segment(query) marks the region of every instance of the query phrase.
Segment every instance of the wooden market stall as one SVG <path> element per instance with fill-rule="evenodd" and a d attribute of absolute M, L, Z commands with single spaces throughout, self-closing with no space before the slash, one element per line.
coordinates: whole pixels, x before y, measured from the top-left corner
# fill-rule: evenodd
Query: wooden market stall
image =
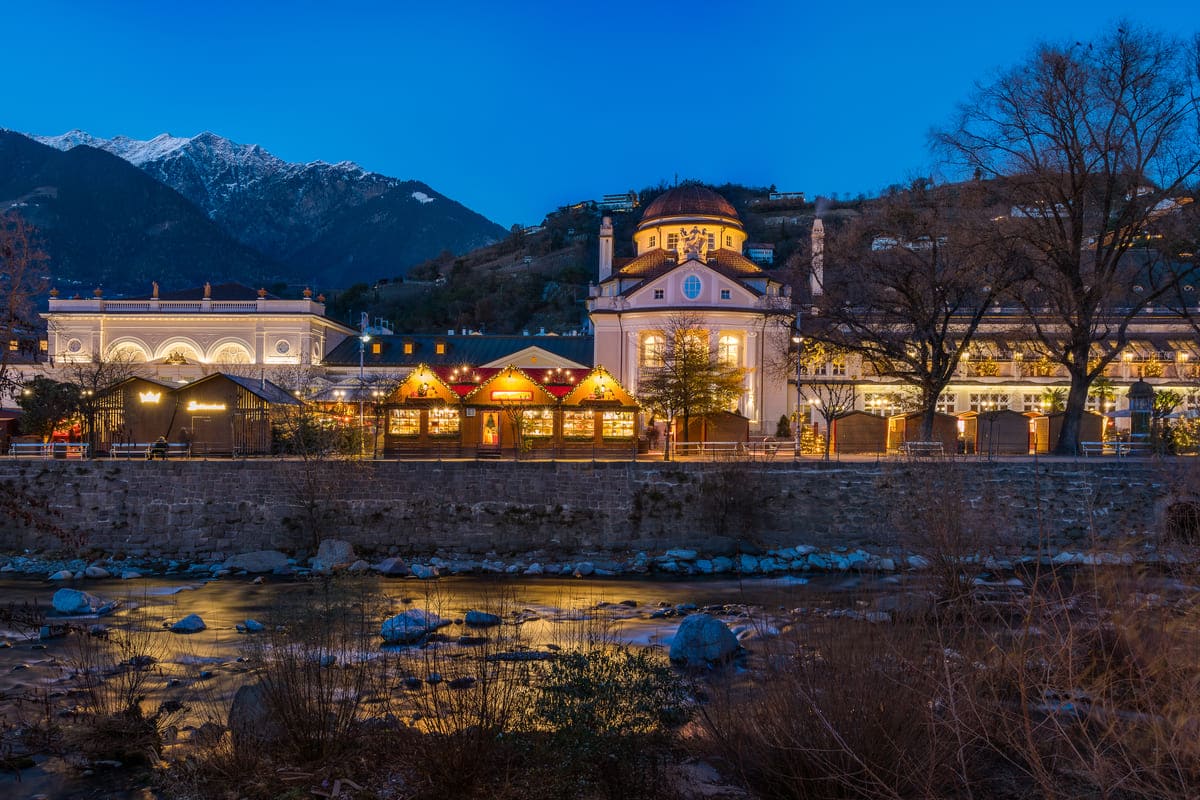
<path fill-rule="evenodd" d="M 1049 453 L 1056 446 L 1062 429 L 1065 413 L 1060 411 L 1034 418 L 1034 453 Z M 1106 418 L 1101 414 L 1085 411 L 1080 421 L 1079 442 L 1102 442 Z"/>
<path fill-rule="evenodd" d="M 131 377 L 97 393 L 94 405 L 94 453 L 99 456 L 107 455 L 114 451 L 114 446 L 129 448 L 139 445 L 147 445 L 162 436 L 170 440 L 174 418 L 177 412 L 174 392 L 178 385 L 139 377 Z"/>
<path fill-rule="evenodd" d="M 927 440 L 922 437 L 921 429 L 923 413 L 918 411 L 888 417 L 887 448 L 889 452 L 899 451 L 904 443 L 927 441 L 941 443 L 944 454 L 953 454 L 957 451 L 958 421 L 954 416 L 938 412 L 934 417 L 932 436 Z"/>
<path fill-rule="evenodd" d="M 833 422 L 833 440 L 831 446 L 831 452 L 842 454 L 881 453 L 886 450 L 888 427 L 888 420 L 881 416 L 856 410 Z"/>
<path fill-rule="evenodd" d="M 970 453 L 998 455 L 1023 455 L 1032 452 L 1033 433 L 1030 418 L 1025 414 L 1008 409 L 999 409 L 981 412 L 965 412 L 958 415 L 961 429 L 961 440 L 964 445 L 963 452 Z"/>
<path fill-rule="evenodd" d="M 601 366 L 597 366 L 563 397 L 560 404 L 561 424 L 560 454 L 565 457 L 609 456 L 635 456 L 637 449 L 637 402 L 623 386 Z"/>
<path fill-rule="evenodd" d="M 510 365 L 482 381 L 463 397 L 465 420 L 462 435 L 463 451 L 483 458 L 528 453 L 535 457 L 550 457 L 555 451 L 558 398 L 522 369 Z"/>
<path fill-rule="evenodd" d="M 424 363 L 414 368 L 385 401 L 383 410 L 385 418 L 383 455 L 388 458 L 429 456 L 440 457 L 457 457 L 463 455 L 463 405 L 459 393 L 434 370 Z"/>

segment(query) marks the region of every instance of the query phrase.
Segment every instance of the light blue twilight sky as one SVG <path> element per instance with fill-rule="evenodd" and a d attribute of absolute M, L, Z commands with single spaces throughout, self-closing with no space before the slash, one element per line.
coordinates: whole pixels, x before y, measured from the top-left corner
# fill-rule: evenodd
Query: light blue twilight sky
<path fill-rule="evenodd" d="M 239 142 L 256 143 L 288 161 L 349 160 L 391 176 L 419 179 L 506 226 L 535 223 L 558 204 L 682 178 L 738 182 L 816 194 L 873 192 L 931 169 L 926 137 L 931 126 L 946 122 L 974 83 L 1025 57 L 1038 42 L 1093 39 L 1122 18 L 1179 35 L 1200 29 L 1195 0 L 1127 2 L 1108 0 L 1009 1 L 1001 3 L 779 2 L 405 2 L 222 0 L 201 3 L 42 0 L 3 4 L 1 60 L 7 77 L 0 107 L 0 128 L 54 135 L 77 127 L 99 136 L 192 135 L 208 129 Z"/>

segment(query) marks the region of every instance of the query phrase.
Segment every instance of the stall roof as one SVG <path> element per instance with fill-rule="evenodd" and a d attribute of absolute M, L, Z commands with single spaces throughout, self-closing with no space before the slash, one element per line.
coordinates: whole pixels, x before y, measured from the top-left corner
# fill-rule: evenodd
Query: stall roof
<path fill-rule="evenodd" d="M 232 375 L 218 372 L 197 380 L 178 389 L 190 388 L 202 383 L 222 377 L 236 384 L 269 403 L 276 404 L 301 405 L 300 401 L 286 390 L 270 381 L 260 378 L 252 378 Z"/>

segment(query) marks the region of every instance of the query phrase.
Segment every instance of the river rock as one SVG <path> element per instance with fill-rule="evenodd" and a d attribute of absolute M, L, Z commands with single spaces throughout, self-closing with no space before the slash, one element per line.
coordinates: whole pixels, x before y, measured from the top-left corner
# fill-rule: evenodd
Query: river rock
<path fill-rule="evenodd" d="M 544 570 L 541 564 L 534 562 L 525 569 L 524 574 L 529 575 L 539 575 L 543 574 Z"/>
<path fill-rule="evenodd" d="M 68 570 L 61 570 L 54 573 L 48 577 L 48 580 L 57 581 L 70 580 L 74 578 L 74 574 Z"/>
<path fill-rule="evenodd" d="M 274 713 L 270 710 L 267 692 L 260 683 L 242 685 L 234 695 L 228 718 L 228 725 L 235 751 L 245 753 L 279 742 L 284 737 L 284 728 Z"/>
<path fill-rule="evenodd" d="M 52 606 L 58 613 L 72 615 L 96 613 L 106 605 L 100 598 L 85 592 L 73 589 L 65 588 L 56 591 L 52 598 Z"/>
<path fill-rule="evenodd" d="M 465 615 L 465 624 L 474 627 L 488 627 L 500 625 L 502 620 L 498 615 L 493 614 L 476 610 L 469 610 Z"/>
<path fill-rule="evenodd" d="M 439 572 L 437 566 L 428 566 L 420 564 L 413 564 L 411 567 L 411 574 L 416 578 L 424 580 L 438 577 Z"/>
<path fill-rule="evenodd" d="M 931 565 L 930 559 L 923 556 L 914 554 L 907 557 L 906 562 L 910 568 L 918 570 L 928 569 Z"/>
<path fill-rule="evenodd" d="M 435 614 L 421 609 L 410 609 L 384 621 L 381 627 L 381 635 L 385 642 L 393 644 L 411 644 L 419 641 L 429 634 L 440 628 L 450 624 L 450 622 L 441 618 Z"/>
<path fill-rule="evenodd" d="M 594 565 L 590 562 L 581 562 L 576 565 L 573 573 L 575 577 L 586 577 L 592 575 L 595 571 Z"/>
<path fill-rule="evenodd" d="M 358 559 L 347 567 L 347 572 L 358 574 L 367 572 L 370 568 L 370 564 L 366 560 Z"/>
<path fill-rule="evenodd" d="M 241 570 L 251 573 L 268 573 L 288 568 L 288 559 L 284 553 L 273 550 L 265 550 L 241 554 L 231 557 L 216 569 Z"/>
<path fill-rule="evenodd" d="M 84 571 L 85 577 L 93 579 L 100 579 L 110 577 L 109 571 L 99 566 L 87 566 Z"/>
<path fill-rule="evenodd" d="M 726 556 L 718 556 L 712 559 L 712 570 L 714 574 L 721 574 L 729 572 L 733 569 L 734 563 L 732 559 Z"/>
<path fill-rule="evenodd" d="M 139 572 L 132 570 L 126 570 L 121 573 L 121 580 L 130 580 L 139 579 L 143 576 Z"/>
<path fill-rule="evenodd" d="M 195 614 L 190 614 L 171 625 L 170 630 L 175 633 L 187 634 L 196 633 L 205 630 L 207 626 L 199 615 Z"/>
<path fill-rule="evenodd" d="M 704 666 L 708 664 L 725 662 L 735 654 L 739 648 L 737 639 L 728 626 L 720 620 L 708 614 L 694 614 L 684 619 L 671 643 L 669 654 L 671 661 L 692 667 Z"/>
<path fill-rule="evenodd" d="M 687 549 L 670 549 L 665 554 L 667 559 L 680 561 L 692 561 L 696 559 L 698 555 L 697 550 Z"/>
<path fill-rule="evenodd" d="M 756 556 L 749 554 L 743 554 L 739 557 L 738 564 L 738 571 L 745 574 L 751 574 L 757 572 L 759 568 L 759 560 Z"/>
<path fill-rule="evenodd" d="M 390 557 L 384 559 L 374 566 L 374 570 L 380 574 L 386 576 L 400 577 L 407 576 L 410 572 L 409 567 L 403 559 L 396 557 Z"/>
<path fill-rule="evenodd" d="M 330 572 L 337 569 L 349 566 L 355 559 L 353 544 L 343 540 L 327 539 L 320 542 L 317 555 L 312 562 L 312 569 L 317 572 Z"/>

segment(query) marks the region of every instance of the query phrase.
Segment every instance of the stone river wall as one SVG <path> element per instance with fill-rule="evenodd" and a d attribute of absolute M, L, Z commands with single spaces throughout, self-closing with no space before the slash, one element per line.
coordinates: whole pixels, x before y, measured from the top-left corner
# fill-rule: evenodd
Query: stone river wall
<path fill-rule="evenodd" d="M 1067 461 L 726 464 L 598 463 L 199 461 L 148 462 L 0 460 L 0 550 L 93 550 L 137 556 L 211 557 L 266 548 L 311 553 L 319 538 L 346 538 L 361 551 L 407 555 L 568 554 L 666 550 L 685 547 L 712 554 L 730 553 L 740 546 L 863 547 L 871 551 L 918 549 L 921 544 L 1025 551 L 1043 543 L 1049 550 L 1154 545 L 1170 519 L 1191 519 L 1177 511 L 1200 495 L 1200 464 L 1190 461 L 1143 462 L 1095 460 Z"/>

